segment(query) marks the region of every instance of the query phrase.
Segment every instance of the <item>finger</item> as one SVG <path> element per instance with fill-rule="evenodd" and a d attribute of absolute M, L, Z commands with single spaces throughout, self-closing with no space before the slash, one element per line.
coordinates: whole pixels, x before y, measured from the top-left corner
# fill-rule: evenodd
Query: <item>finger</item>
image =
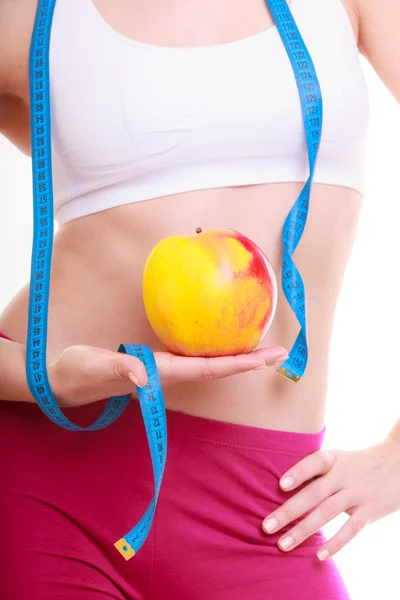
<path fill-rule="evenodd" d="M 252 360 L 257 360 L 258 364 L 256 368 L 269 367 L 279 365 L 288 358 L 288 353 L 286 349 L 282 347 L 278 346 L 267 347 L 259 348 L 247 354 L 243 354 L 238 356 L 248 357 Z"/>
<path fill-rule="evenodd" d="M 120 353 L 112 353 L 114 354 L 107 357 L 109 379 L 113 380 L 122 379 L 130 379 L 137 387 L 143 387 L 147 384 L 148 378 L 147 372 L 145 367 L 139 359 L 128 354 Z"/>
<path fill-rule="evenodd" d="M 168 353 L 160 352 L 156 355 L 158 369 L 161 377 L 178 381 L 187 381 L 210 380 L 217 379 L 264 367 L 268 365 L 274 365 L 276 361 L 287 355 L 285 349 L 278 347 L 264 348 L 256 350 L 248 354 L 210 358 L 198 357 L 188 357 L 176 356 Z"/>
<path fill-rule="evenodd" d="M 293 549 L 340 514 L 346 510 L 347 506 L 346 502 L 347 497 L 344 491 L 340 491 L 326 499 L 314 510 L 294 527 L 287 532 L 283 537 L 278 540 L 278 544 L 281 549 L 285 551 L 289 551 Z"/>
<path fill-rule="evenodd" d="M 331 557 L 339 551 L 361 531 L 370 521 L 364 509 L 359 509 L 350 517 L 335 536 L 321 546 L 316 554 L 321 561 Z"/>
<path fill-rule="evenodd" d="M 264 519 L 262 526 L 263 530 L 269 534 L 273 533 L 297 519 L 320 504 L 334 493 L 338 491 L 328 479 L 320 478 L 302 489 Z"/>
<path fill-rule="evenodd" d="M 336 457 L 334 452 L 326 451 L 318 451 L 307 456 L 296 464 L 283 475 L 280 477 L 280 487 L 286 491 L 292 490 L 314 477 L 326 474 L 332 467 L 335 461 Z"/>

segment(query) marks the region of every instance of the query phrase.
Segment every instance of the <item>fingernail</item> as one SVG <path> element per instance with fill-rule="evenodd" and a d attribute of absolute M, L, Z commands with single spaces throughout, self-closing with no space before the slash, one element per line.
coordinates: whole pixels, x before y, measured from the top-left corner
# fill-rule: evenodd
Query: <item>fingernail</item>
<path fill-rule="evenodd" d="M 280 482 L 280 484 L 281 488 L 286 489 L 293 485 L 294 481 L 294 478 L 290 476 L 286 477 Z"/>
<path fill-rule="evenodd" d="M 279 542 L 280 547 L 285 550 L 289 548 L 293 543 L 294 541 L 292 537 L 290 536 L 288 536 L 284 538 Z"/>
<path fill-rule="evenodd" d="M 324 549 L 325 550 L 318 551 L 317 554 L 318 559 L 321 561 L 325 560 L 329 555 L 329 554 L 328 550 Z"/>
<path fill-rule="evenodd" d="M 275 531 L 278 525 L 278 522 L 276 518 L 269 518 L 263 522 L 263 528 L 267 533 L 271 533 Z"/>
<path fill-rule="evenodd" d="M 251 370 L 263 370 L 268 368 L 268 366 L 266 365 L 263 365 L 256 367 Z"/>
<path fill-rule="evenodd" d="M 133 374 L 132 372 L 128 372 L 128 376 L 130 379 L 136 386 L 141 387 L 138 380 Z"/>
<path fill-rule="evenodd" d="M 274 365 L 278 365 L 285 361 L 285 360 L 289 358 L 289 357 L 288 353 L 277 358 L 276 359 L 274 362 Z"/>

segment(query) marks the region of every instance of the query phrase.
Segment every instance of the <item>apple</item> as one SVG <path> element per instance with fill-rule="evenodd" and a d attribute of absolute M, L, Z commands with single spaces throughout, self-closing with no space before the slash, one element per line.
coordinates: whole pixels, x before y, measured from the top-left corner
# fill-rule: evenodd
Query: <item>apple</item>
<path fill-rule="evenodd" d="M 258 345 L 270 326 L 275 313 L 277 301 L 277 282 L 271 264 L 260 248 L 246 236 L 234 230 L 222 229 L 203 232 L 198 228 L 193 236 L 170 236 L 159 241 L 151 251 L 145 263 L 143 275 L 143 298 L 146 314 L 155 333 L 164 346 L 171 352 L 178 355 L 212 357 L 248 353 Z"/>

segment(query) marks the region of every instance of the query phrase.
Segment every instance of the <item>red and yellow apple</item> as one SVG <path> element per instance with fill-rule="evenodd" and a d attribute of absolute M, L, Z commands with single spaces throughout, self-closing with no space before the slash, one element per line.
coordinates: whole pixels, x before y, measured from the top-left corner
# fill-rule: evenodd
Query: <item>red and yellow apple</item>
<path fill-rule="evenodd" d="M 168 350 L 177 355 L 210 357 L 248 353 L 257 346 L 270 326 L 275 312 L 277 300 L 277 283 L 271 264 L 260 248 L 247 237 L 236 231 L 228 229 L 221 229 L 195 234 L 191 236 L 171 236 L 163 239 L 156 244 L 146 260 L 143 276 L 143 300 L 148 319 L 156 335 Z"/>

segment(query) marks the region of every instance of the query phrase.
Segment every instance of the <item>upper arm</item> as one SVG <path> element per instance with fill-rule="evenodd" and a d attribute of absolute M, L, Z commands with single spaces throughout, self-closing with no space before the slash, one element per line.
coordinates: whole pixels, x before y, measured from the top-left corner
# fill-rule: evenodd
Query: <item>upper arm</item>
<path fill-rule="evenodd" d="M 4 94 L 9 91 L 10 83 L 11 67 L 9 57 L 10 59 L 10 54 L 8 46 L 9 30 L 8 26 L 9 22 L 10 3 L 5 0 L 0 0 L 0 97 Z"/>
<path fill-rule="evenodd" d="M 32 26 L 38 0 L 0 0 L 0 133 L 6 137 L 23 152 L 29 154 L 30 150 L 29 104 L 28 67 L 29 49 Z"/>
<path fill-rule="evenodd" d="M 30 142 L 30 117 L 28 104 L 20 98 L 11 94 L 4 94 L 0 96 L 0 134 L 7 138 L 25 154 L 30 155 L 31 151 Z"/>
<path fill-rule="evenodd" d="M 396 99 L 400 102 L 400 65 L 399 42 L 400 14 L 400 0 L 356 0 L 359 24 L 359 49 L 375 70 L 381 79 Z"/>
<path fill-rule="evenodd" d="M 0 0 L 0 134 L 7 135 L 7 131 L 9 120 L 9 110 L 10 102 L 9 102 L 11 86 L 11 63 L 10 56 L 11 52 L 9 46 L 9 38 L 10 22 L 9 18 L 10 14 L 10 3 L 6 0 Z"/>

